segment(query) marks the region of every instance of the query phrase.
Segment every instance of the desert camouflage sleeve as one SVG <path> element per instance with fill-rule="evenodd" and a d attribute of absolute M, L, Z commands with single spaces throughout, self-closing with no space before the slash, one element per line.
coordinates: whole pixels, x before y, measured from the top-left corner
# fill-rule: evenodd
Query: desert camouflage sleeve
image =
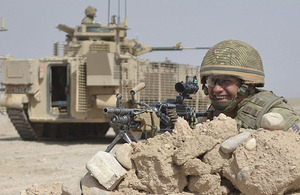
<path fill-rule="evenodd" d="M 287 131 L 295 133 L 299 135 L 300 135 L 300 114 L 293 110 L 293 108 L 287 104 L 283 102 L 281 104 L 277 105 L 270 110 L 269 112 L 273 112 L 281 114 L 285 120 L 285 125 L 284 130 Z"/>

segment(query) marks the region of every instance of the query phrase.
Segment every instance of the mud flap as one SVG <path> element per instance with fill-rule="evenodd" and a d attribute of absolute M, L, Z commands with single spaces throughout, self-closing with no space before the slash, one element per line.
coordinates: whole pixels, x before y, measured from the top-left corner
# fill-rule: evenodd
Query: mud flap
<path fill-rule="evenodd" d="M 28 103 L 29 100 L 27 95 L 25 94 L 0 94 L 0 106 L 5 106 L 3 107 L 10 108 L 23 109 L 23 105 L 24 103 Z"/>

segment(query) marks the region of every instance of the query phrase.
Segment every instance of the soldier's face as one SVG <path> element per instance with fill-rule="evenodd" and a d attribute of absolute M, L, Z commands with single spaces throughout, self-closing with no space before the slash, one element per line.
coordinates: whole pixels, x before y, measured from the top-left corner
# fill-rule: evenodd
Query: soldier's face
<path fill-rule="evenodd" d="M 243 82 L 239 79 L 235 77 L 231 76 L 221 75 L 223 76 L 208 76 L 207 79 L 207 85 L 210 98 L 215 101 L 219 102 L 223 102 L 231 100 L 235 98 L 240 87 L 241 87 L 242 83 Z"/>

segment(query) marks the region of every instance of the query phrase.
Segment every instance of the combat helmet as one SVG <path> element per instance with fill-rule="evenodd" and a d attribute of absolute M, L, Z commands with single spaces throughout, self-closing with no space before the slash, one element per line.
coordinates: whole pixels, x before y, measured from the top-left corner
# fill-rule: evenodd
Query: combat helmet
<path fill-rule="evenodd" d="M 97 9 L 91 6 L 88 6 L 85 10 L 86 17 L 87 16 L 91 16 L 95 17 L 97 10 Z"/>
<path fill-rule="evenodd" d="M 258 87 L 263 87 L 265 82 L 264 81 L 264 73 L 262 61 L 260 56 L 256 49 L 244 42 L 236 40 L 226 40 L 221 42 L 210 48 L 203 59 L 200 70 L 200 75 L 201 83 L 204 84 L 205 82 L 205 77 L 211 75 L 228 75 L 235 76 L 243 80 L 243 83 L 248 84 L 253 84 Z"/>
<path fill-rule="evenodd" d="M 208 89 L 206 85 L 206 77 L 212 75 L 225 75 L 234 76 L 242 80 L 242 85 L 239 89 L 235 98 L 229 101 L 223 102 L 213 101 L 215 100 L 211 99 L 212 104 L 215 109 L 224 112 L 228 111 L 235 107 L 238 99 L 248 96 L 254 92 L 255 88 L 248 90 L 249 85 L 251 84 L 257 87 L 263 87 L 265 82 L 264 81 L 264 73 L 262 61 L 260 56 L 258 52 L 253 47 L 246 43 L 241 41 L 235 40 L 227 40 L 221 42 L 210 48 L 204 57 L 201 65 L 200 72 L 200 77 L 203 89 L 205 94 L 208 95 Z"/>

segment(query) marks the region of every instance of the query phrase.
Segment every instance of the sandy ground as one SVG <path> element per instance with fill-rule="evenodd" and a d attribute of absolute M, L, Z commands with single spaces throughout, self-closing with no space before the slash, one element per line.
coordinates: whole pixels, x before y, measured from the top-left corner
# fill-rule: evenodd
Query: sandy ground
<path fill-rule="evenodd" d="M 100 150 L 104 151 L 109 144 L 113 139 L 114 132 L 110 131 L 106 137 L 99 139 L 72 140 L 70 141 L 22 141 L 7 116 L 0 113 L 0 168 L 0 195 L 15 195 L 20 194 L 21 191 L 34 184 L 63 183 L 71 179 L 83 177 L 87 171 L 85 167 L 87 162 Z"/>

